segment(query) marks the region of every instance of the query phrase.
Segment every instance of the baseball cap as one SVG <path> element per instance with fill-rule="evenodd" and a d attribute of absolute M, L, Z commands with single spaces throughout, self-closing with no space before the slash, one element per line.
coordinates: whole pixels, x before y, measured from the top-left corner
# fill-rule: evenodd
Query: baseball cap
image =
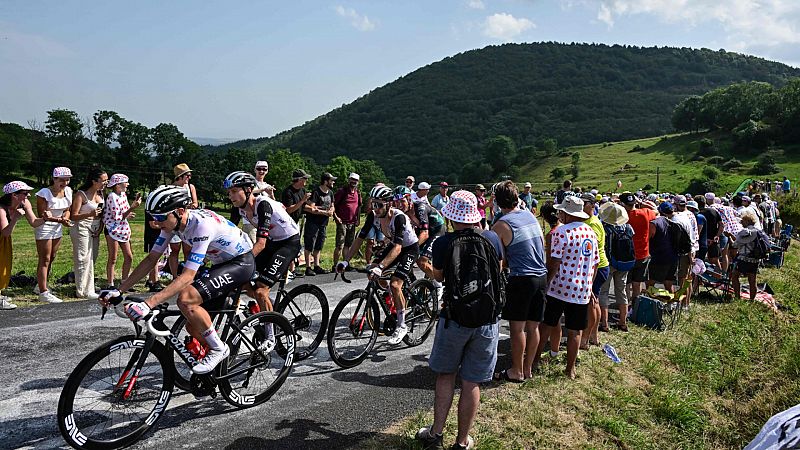
<path fill-rule="evenodd" d="M 685 196 L 683 195 L 676 195 L 674 199 L 675 204 L 681 205 L 685 205 L 687 204 L 687 200 Z"/>
<path fill-rule="evenodd" d="M 428 190 L 432 187 L 431 186 L 429 183 L 425 182 L 420 182 L 418 186 L 418 190 Z"/>
<path fill-rule="evenodd" d="M 476 186 L 476 190 L 481 190 L 485 191 L 486 189 L 484 185 L 482 184 L 477 184 Z"/>
<path fill-rule="evenodd" d="M 19 191 L 31 191 L 34 189 L 26 183 L 22 181 L 13 181 L 6 184 L 3 188 L 3 194 L 12 194 Z"/>
<path fill-rule="evenodd" d="M 55 178 L 71 178 L 72 176 L 71 170 L 67 167 L 57 167 L 53 169 L 52 177 Z"/>
<path fill-rule="evenodd" d="M 327 172 L 324 172 L 321 177 L 321 181 L 336 180 L 338 177 L 333 176 L 331 173 Z"/>
<path fill-rule="evenodd" d="M 295 169 L 292 174 L 292 178 L 296 180 L 303 178 L 307 179 L 311 177 L 312 176 L 305 171 L 306 170 L 300 169 Z"/>
<path fill-rule="evenodd" d="M 708 192 L 704 195 L 708 203 L 713 203 L 715 198 L 715 194 L 711 192 Z"/>
<path fill-rule="evenodd" d="M 409 175 L 409 176 L 406 177 L 406 181 L 411 180 L 413 183 L 415 180 L 415 178 L 414 177 Z"/>
<path fill-rule="evenodd" d="M 580 195 L 580 199 L 584 201 L 584 203 L 588 202 L 594 204 L 597 200 L 596 195 L 589 193 L 584 193 Z"/>
<path fill-rule="evenodd" d="M 533 187 L 532 186 L 530 182 L 526 182 L 524 185 L 525 188 Z"/>
<path fill-rule="evenodd" d="M 348 177 L 349 179 L 360 180 L 360 176 L 356 173 L 352 172 L 354 173 L 350 173 Z"/>
<path fill-rule="evenodd" d="M 260 160 L 262 161 L 257 161 L 254 167 L 254 168 L 258 168 L 263 167 L 268 169 L 269 167 L 269 165 L 267 161 Z"/>
<path fill-rule="evenodd" d="M 747 195 L 743 195 L 742 197 L 742 201 L 751 202 L 751 198 L 748 196 Z"/>
<path fill-rule="evenodd" d="M 634 194 L 630 192 L 622 192 L 624 193 L 620 194 L 619 198 L 622 203 L 628 205 L 634 205 L 636 200 Z"/>
<path fill-rule="evenodd" d="M 446 181 L 442 181 L 440 184 L 440 187 L 449 187 L 449 185 Z"/>
<path fill-rule="evenodd" d="M 658 212 L 663 215 L 664 214 L 669 214 L 674 212 L 673 206 L 671 202 L 665 201 L 658 206 Z"/>

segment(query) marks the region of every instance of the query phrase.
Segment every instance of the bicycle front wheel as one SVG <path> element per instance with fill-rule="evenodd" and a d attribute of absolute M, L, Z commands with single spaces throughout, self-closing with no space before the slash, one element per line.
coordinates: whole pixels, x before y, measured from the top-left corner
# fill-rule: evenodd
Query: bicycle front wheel
<path fill-rule="evenodd" d="M 295 360 L 299 361 L 307 358 L 313 354 L 324 338 L 327 330 L 329 317 L 329 308 L 327 298 L 324 293 L 319 287 L 307 283 L 294 288 L 275 306 L 275 311 L 284 315 L 289 321 L 295 333 Z"/>
<path fill-rule="evenodd" d="M 227 340 L 231 352 L 229 358 L 219 366 L 217 378 L 220 391 L 228 402 L 239 408 L 246 408 L 258 405 L 268 400 L 282 385 L 290 373 L 295 356 L 294 331 L 286 318 L 276 312 L 261 312 L 250 316 L 239 324 L 232 323 L 230 335 Z M 266 344 L 270 340 L 270 335 L 274 336 L 274 344 Z"/>
<path fill-rule="evenodd" d="M 60 396 L 57 412 L 59 430 L 67 443 L 78 449 L 114 449 L 131 445 L 153 426 L 165 410 L 172 395 L 174 374 L 166 348 L 157 341 L 148 353 L 140 373 L 135 374 L 135 366 L 144 351 L 145 339 L 132 336 L 124 336 L 109 342 L 91 352 L 80 362 L 67 379 Z"/>
<path fill-rule="evenodd" d="M 355 290 L 346 295 L 335 308 L 330 321 L 327 334 L 327 341 L 329 353 L 333 361 L 341 367 L 348 368 L 356 366 L 364 360 L 375 344 L 380 326 L 380 315 L 377 303 L 369 299 L 365 290 Z"/>
<path fill-rule="evenodd" d="M 418 279 L 412 283 L 408 290 L 408 297 L 406 298 L 407 306 L 405 322 L 408 329 L 408 333 L 403 340 L 408 346 L 415 346 L 419 345 L 425 341 L 432 331 L 438 316 L 438 304 L 436 296 L 436 290 L 432 282 L 427 279 Z"/>

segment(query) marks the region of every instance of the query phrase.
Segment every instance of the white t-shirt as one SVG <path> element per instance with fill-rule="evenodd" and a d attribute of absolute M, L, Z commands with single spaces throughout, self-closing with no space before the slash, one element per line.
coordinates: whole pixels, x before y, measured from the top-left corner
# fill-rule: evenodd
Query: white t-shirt
<path fill-rule="evenodd" d="M 688 210 L 685 210 L 680 212 L 675 212 L 672 219 L 684 227 L 688 232 L 690 239 L 692 252 L 696 253 L 699 249 L 699 229 L 696 218 L 692 212 Z"/>
<path fill-rule="evenodd" d="M 63 216 L 63 213 L 71 207 L 73 194 L 72 190 L 69 186 L 65 186 L 63 194 L 63 197 L 56 197 L 48 187 L 46 187 L 37 192 L 36 196 L 43 198 L 47 201 L 48 209 L 53 217 L 59 217 Z"/>
<path fill-rule="evenodd" d="M 597 238 L 592 228 L 582 222 L 573 222 L 558 227 L 551 233 L 551 257 L 561 260 L 558 272 L 548 287 L 547 295 L 551 296 L 569 303 L 582 304 L 588 304 L 591 296 L 595 270 L 600 261 Z"/>

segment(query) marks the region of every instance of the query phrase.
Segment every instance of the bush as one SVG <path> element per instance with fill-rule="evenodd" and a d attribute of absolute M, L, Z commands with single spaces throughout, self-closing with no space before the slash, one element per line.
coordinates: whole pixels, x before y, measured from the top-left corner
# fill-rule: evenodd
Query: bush
<path fill-rule="evenodd" d="M 712 166 L 705 166 L 707 167 L 703 168 L 702 173 L 705 178 L 709 180 L 714 180 L 718 179 L 721 173 L 718 169 Z"/>
<path fill-rule="evenodd" d="M 764 153 L 758 157 L 757 161 L 751 172 L 752 174 L 759 175 L 767 175 L 779 172 L 780 170 L 778 166 L 775 163 L 774 157 L 768 153 Z"/>
<path fill-rule="evenodd" d="M 706 192 L 715 192 L 719 191 L 719 184 L 716 180 L 700 179 L 692 179 L 686 191 L 692 194 L 703 194 Z"/>
<path fill-rule="evenodd" d="M 721 165 L 725 163 L 725 158 L 721 156 L 713 156 L 706 159 L 707 164 L 717 165 Z"/>
<path fill-rule="evenodd" d="M 725 162 L 722 164 L 722 168 L 727 171 L 729 171 L 740 167 L 743 165 L 741 161 L 737 159 L 734 158 Z"/>
<path fill-rule="evenodd" d="M 643 151 L 645 148 L 642 146 L 638 144 L 630 150 L 629 149 L 628 153 L 633 153 Z"/>
<path fill-rule="evenodd" d="M 713 147 L 714 143 L 713 142 L 710 138 L 705 138 L 701 140 L 700 143 L 701 148 L 706 148 Z"/>
<path fill-rule="evenodd" d="M 646 191 L 650 191 L 654 189 L 654 188 L 655 187 L 648 183 L 642 189 Z"/>

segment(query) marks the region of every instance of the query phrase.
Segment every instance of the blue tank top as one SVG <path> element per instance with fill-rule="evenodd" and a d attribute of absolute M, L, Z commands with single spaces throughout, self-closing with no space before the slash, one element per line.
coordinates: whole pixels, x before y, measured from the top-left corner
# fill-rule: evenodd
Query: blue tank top
<path fill-rule="evenodd" d="M 506 223 L 512 230 L 512 241 L 506 248 L 504 257 L 507 262 L 511 276 L 545 276 L 547 272 L 545 261 L 544 243 L 542 230 L 538 222 L 531 212 L 526 210 L 517 210 L 504 215 L 498 220 Z"/>
<path fill-rule="evenodd" d="M 671 238 L 668 227 L 667 218 L 660 216 L 651 221 L 655 226 L 656 230 L 654 235 L 650 240 L 650 249 L 651 261 L 656 264 L 671 264 L 677 261 L 678 257 L 673 248 Z"/>

